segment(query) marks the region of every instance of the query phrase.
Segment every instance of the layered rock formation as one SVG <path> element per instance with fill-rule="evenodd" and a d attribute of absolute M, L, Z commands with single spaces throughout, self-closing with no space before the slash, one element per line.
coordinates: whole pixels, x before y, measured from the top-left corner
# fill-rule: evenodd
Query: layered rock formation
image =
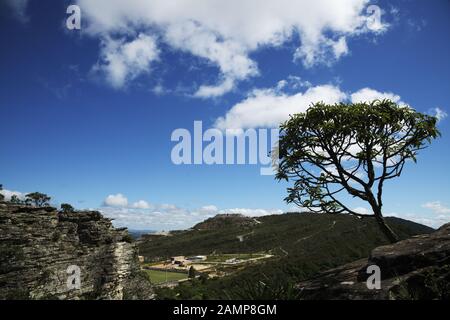
<path fill-rule="evenodd" d="M 37 208 L 0 202 L 0 299 L 152 299 L 151 287 L 140 271 L 136 249 L 126 229 L 114 229 L 110 220 L 105 218 L 98 212 L 92 211 L 68 213 L 62 213 L 51 207 Z"/>
<path fill-rule="evenodd" d="M 373 250 L 369 258 L 360 260 L 325 272 L 313 279 L 298 284 L 302 299 L 450 299 L 450 224 L 446 224 L 432 234 L 421 235 L 390 245 L 379 247 Z M 366 282 L 370 274 L 367 273 L 367 267 L 374 265 L 379 266 L 381 273 L 381 289 L 369 289 Z"/>

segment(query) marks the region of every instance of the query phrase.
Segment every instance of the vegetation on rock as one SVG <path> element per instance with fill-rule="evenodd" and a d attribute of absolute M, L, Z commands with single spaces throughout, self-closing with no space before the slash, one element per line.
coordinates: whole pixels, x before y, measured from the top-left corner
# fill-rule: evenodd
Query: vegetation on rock
<path fill-rule="evenodd" d="M 39 192 L 34 192 L 25 195 L 25 203 L 27 204 L 31 204 L 37 207 L 40 207 L 49 206 L 49 202 L 51 199 L 52 198 L 47 195 Z"/>

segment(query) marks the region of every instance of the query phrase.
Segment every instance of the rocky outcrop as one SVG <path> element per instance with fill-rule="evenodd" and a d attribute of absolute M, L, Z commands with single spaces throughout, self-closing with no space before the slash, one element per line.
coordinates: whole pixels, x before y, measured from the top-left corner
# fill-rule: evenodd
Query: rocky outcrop
<path fill-rule="evenodd" d="M 300 291 L 300 298 L 305 299 L 450 299 L 450 224 L 446 224 L 432 234 L 421 235 L 390 245 L 379 247 L 373 250 L 369 258 L 357 261 L 325 272 L 313 279 L 300 283 L 297 287 Z M 379 266 L 381 273 L 381 289 L 369 289 L 366 283 L 368 278 L 371 274 L 367 273 L 368 267 L 373 265 Z"/>
<path fill-rule="evenodd" d="M 0 201 L 0 299 L 144 299 L 152 297 L 151 287 L 140 272 L 136 247 L 125 229 L 114 229 L 110 220 L 103 217 L 99 212 L 91 211 L 68 213 L 62 213 L 51 207 L 39 208 L 16 205 Z"/>

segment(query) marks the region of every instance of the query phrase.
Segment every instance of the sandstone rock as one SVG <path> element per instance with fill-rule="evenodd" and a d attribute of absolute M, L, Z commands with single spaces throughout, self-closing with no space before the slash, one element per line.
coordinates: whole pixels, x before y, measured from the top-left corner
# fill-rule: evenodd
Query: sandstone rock
<path fill-rule="evenodd" d="M 313 279 L 299 283 L 297 287 L 300 291 L 300 298 L 305 299 L 450 299 L 450 224 L 446 224 L 432 234 L 421 235 L 390 245 L 379 247 L 373 250 L 369 258 L 360 260 L 322 273 Z M 371 265 L 377 265 L 381 271 L 381 289 L 368 289 L 366 282 L 368 277 L 367 268 Z"/>
<path fill-rule="evenodd" d="M 135 244 L 130 243 L 127 231 L 123 229 L 114 229 L 110 220 L 103 217 L 99 212 L 91 211 L 68 213 L 61 213 L 52 207 L 36 208 L 23 206 L 2 202 L 0 206 L 0 299 L 93 299 L 152 298 L 152 293 L 148 283 L 140 281 L 137 288 L 136 279 L 140 277 L 140 271 Z M 67 286 L 68 266 L 77 265 L 81 271 L 80 277 L 81 285 L 79 289 L 72 289 Z M 135 288 L 139 294 L 134 293 Z"/>

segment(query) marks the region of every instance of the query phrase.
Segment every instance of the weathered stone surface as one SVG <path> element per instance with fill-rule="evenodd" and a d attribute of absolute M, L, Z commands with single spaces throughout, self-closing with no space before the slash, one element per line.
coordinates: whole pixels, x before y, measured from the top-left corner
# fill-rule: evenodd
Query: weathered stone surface
<path fill-rule="evenodd" d="M 360 260 L 322 273 L 313 279 L 299 283 L 297 287 L 301 292 L 301 299 L 450 299 L 450 224 L 446 224 L 432 234 L 421 235 L 390 245 L 379 247 L 373 250 L 369 258 Z M 366 283 L 368 276 L 366 268 L 371 265 L 376 265 L 380 267 L 381 273 L 381 290 L 368 289 Z"/>
<path fill-rule="evenodd" d="M 97 212 L 85 212 L 61 213 L 50 207 L 42 208 L 28 207 L 1 202 L 0 207 L 0 299 L 93 299 L 152 298 L 151 289 L 146 281 L 142 281 L 137 255 L 137 250 L 125 229 L 114 229 L 110 221 Z M 81 272 L 81 289 L 70 289 L 67 285 L 67 268 L 72 265 L 80 266 Z"/>

